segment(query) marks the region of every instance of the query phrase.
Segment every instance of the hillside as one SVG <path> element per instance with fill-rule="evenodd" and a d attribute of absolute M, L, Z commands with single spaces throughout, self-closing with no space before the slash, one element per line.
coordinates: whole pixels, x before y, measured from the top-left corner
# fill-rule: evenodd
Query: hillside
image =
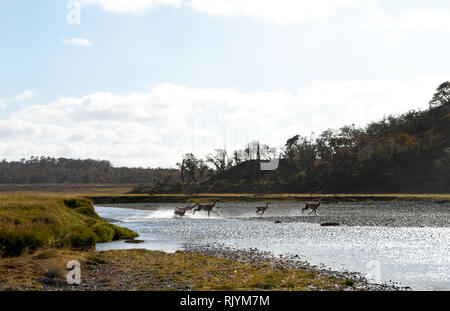
<path fill-rule="evenodd" d="M 196 159 L 192 154 L 184 158 L 182 167 L 185 171 L 182 176 L 194 176 L 183 183 L 169 183 L 162 187 L 140 188 L 140 192 L 177 193 L 450 193 L 450 82 L 441 85 L 430 104 L 430 109 L 425 111 L 410 111 L 399 116 L 389 116 L 380 121 L 371 123 L 364 128 L 356 128 L 352 126 L 346 126 L 338 130 L 327 130 L 314 140 L 296 135 L 287 141 L 280 159 L 279 168 L 274 171 L 261 171 L 259 161 L 261 159 L 259 143 L 257 145 L 256 157 L 251 156 L 248 147 L 245 152 L 249 155 L 245 161 L 239 161 L 235 158 L 227 159 L 223 151 L 222 157 L 208 160 L 218 168 L 202 176 L 199 172 L 204 172 L 205 161 Z M 198 175 L 203 178 L 193 178 Z"/>

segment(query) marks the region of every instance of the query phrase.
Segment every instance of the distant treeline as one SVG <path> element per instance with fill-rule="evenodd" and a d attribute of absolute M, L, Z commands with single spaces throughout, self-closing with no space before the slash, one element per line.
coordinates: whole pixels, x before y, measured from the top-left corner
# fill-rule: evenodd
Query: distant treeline
<path fill-rule="evenodd" d="M 32 157 L 29 159 L 24 159 L 10 162 L 3 160 L 0 164 L 0 183 L 9 184 L 56 183 L 99 183 L 110 184 L 133 183 L 145 183 L 150 184 L 165 183 L 179 180 L 179 173 L 176 169 L 148 168 L 139 168 L 113 167 L 109 161 L 103 161 L 87 159 L 88 160 L 82 160 L 62 158 L 40 157 Z"/>
<path fill-rule="evenodd" d="M 238 150 L 228 155 L 226 150 L 218 149 L 204 159 L 199 159 L 193 154 L 186 154 L 179 165 L 182 182 L 168 183 L 162 186 L 137 189 L 141 192 L 194 193 L 361 193 L 450 193 L 450 82 L 441 84 L 430 103 L 430 108 L 425 111 L 410 111 L 399 116 L 389 116 L 378 122 L 369 123 L 365 128 L 357 128 L 353 125 L 344 127 L 338 130 L 326 130 L 315 138 L 295 135 L 286 142 L 279 154 L 276 149 L 254 142 L 250 144 L 243 150 Z M 280 158 L 278 169 L 273 171 L 260 171 L 260 162 L 275 158 Z"/>

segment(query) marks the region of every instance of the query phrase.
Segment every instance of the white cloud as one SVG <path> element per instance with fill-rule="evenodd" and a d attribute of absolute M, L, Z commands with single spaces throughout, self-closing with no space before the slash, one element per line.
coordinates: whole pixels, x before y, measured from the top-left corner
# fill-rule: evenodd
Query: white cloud
<path fill-rule="evenodd" d="M 450 31 L 450 12 L 440 12 L 424 9 L 416 9 L 403 13 L 400 17 L 400 25 L 405 28 L 416 31 L 432 30 L 445 31 Z"/>
<path fill-rule="evenodd" d="M 139 166 L 174 166 L 184 152 L 193 152 L 201 156 L 217 148 L 226 146 L 228 150 L 240 149 L 251 140 L 257 139 L 276 147 L 282 146 L 287 139 L 296 134 L 309 136 L 312 131 L 318 133 L 328 128 L 335 128 L 354 123 L 362 126 L 371 121 L 381 119 L 384 115 L 402 113 L 412 109 L 425 108 L 435 89 L 447 76 L 403 81 L 394 80 L 352 81 L 317 81 L 300 88 L 294 93 L 279 90 L 270 92 L 243 92 L 232 89 L 200 89 L 171 84 L 160 84 L 152 86 L 148 91 L 121 95 L 106 93 L 96 93 L 77 98 L 61 98 L 46 105 L 37 105 L 25 108 L 6 120 L 0 120 L 0 153 L 11 160 L 34 155 L 42 155 L 105 159 L 110 160 L 116 165 Z"/>
<path fill-rule="evenodd" d="M 416 9 L 402 12 L 398 17 L 394 17 L 380 10 L 374 10 L 371 14 L 367 21 L 362 27 L 366 29 L 380 28 L 386 30 L 390 30 L 401 31 L 405 30 L 412 31 L 441 31 L 450 32 L 450 12 L 442 12 L 425 9 Z"/>
<path fill-rule="evenodd" d="M 261 0 L 131 0 L 82 0 L 83 5 L 96 5 L 107 11 L 119 14 L 143 14 L 149 10 L 162 7 L 170 7 L 177 8 L 188 7 L 199 12 L 214 16 L 246 16 L 258 20 L 268 21 L 283 25 L 304 21 L 325 21 L 328 17 L 337 13 L 339 9 L 348 8 L 365 8 L 369 13 L 367 20 L 361 27 L 366 28 L 379 28 L 398 31 L 402 29 L 418 31 L 429 30 L 450 31 L 450 12 L 443 12 L 426 9 L 413 9 L 402 13 L 395 17 L 383 11 L 380 7 L 379 0 Z"/>
<path fill-rule="evenodd" d="M 26 90 L 20 94 L 13 97 L 12 100 L 13 101 L 24 101 L 29 100 L 35 97 L 36 96 L 36 92 L 33 90 Z"/>
<path fill-rule="evenodd" d="M 25 91 L 18 95 L 8 98 L 0 98 L 0 109 L 4 107 L 6 104 L 14 102 L 18 102 L 30 100 L 36 96 L 36 92 L 33 90 L 25 90 Z"/>
<path fill-rule="evenodd" d="M 64 39 L 64 38 L 61 40 L 63 44 L 71 46 L 79 46 L 88 47 L 92 47 L 93 45 L 88 39 L 84 38 L 78 38 Z"/>
<path fill-rule="evenodd" d="M 85 4 L 90 5 L 95 4 L 108 11 L 124 14 L 141 14 L 150 9 L 165 6 L 170 6 L 175 8 L 188 7 L 200 12 L 215 16 L 241 15 L 250 17 L 259 20 L 265 20 L 274 22 L 278 24 L 287 24 L 306 20 L 311 21 L 324 20 L 329 16 L 335 14 L 339 8 L 348 7 L 358 7 L 367 2 L 371 2 L 371 0 L 267 0 L 136 0 L 132 1 L 126 0 L 84 0 Z"/>
<path fill-rule="evenodd" d="M 96 5 L 100 6 L 104 10 L 120 14 L 141 14 L 150 9 L 162 6 L 167 6 L 180 7 L 183 3 L 184 0 L 82 0 L 82 3 L 86 5 Z"/>
<path fill-rule="evenodd" d="M 266 20 L 281 24 L 287 24 L 302 21 L 323 21 L 329 16 L 335 14 L 339 8 L 348 7 L 358 7 L 363 3 L 368 2 L 363 0 L 317 0 L 313 1 L 307 0 L 213 0 L 191 0 L 188 5 L 198 11 L 207 13 L 211 15 L 244 15 L 259 20 Z"/>
<path fill-rule="evenodd" d="M 362 28 L 367 30 L 372 29 L 379 28 L 385 30 L 392 30 L 397 27 L 398 27 L 398 23 L 394 19 L 392 16 L 380 10 L 372 10 L 369 14 L 368 18 L 367 19 L 364 23 L 360 25 L 361 27 Z"/>

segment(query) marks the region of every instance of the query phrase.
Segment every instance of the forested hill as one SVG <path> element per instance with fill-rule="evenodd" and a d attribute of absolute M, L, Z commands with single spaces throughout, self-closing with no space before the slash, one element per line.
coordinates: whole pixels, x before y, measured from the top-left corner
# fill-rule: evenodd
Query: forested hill
<path fill-rule="evenodd" d="M 229 157 L 226 151 L 217 149 L 215 154 L 209 155 L 206 160 L 198 159 L 192 154 L 185 155 L 180 165 L 183 182 L 168 184 L 161 188 L 147 190 L 161 192 L 222 193 L 387 193 L 450 193 L 450 82 L 441 85 L 430 103 L 430 109 L 423 111 L 411 111 L 399 116 L 390 116 L 380 121 L 371 123 L 364 128 L 344 127 L 339 130 L 327 130 L 314 139 L 295 135 L 287 141 L 280 156 L 279 169 L 272 171 L 260 171 L 260 160 L 272 158 L 269 147 L 258 143 L 249 144 L 245 150 L 237 150 Z M 206 163 L 212 164 L 214 169 L 207 169 Z"/>
<path fill-rule="evenodd" d="M 450 82 L 441 84 L 430 103 L 430 108 L 425 111 L 411 111 L 399 116 L 390 116 L 361 128 L 346 126 L 338 130 L 326 130 L 314 139 L 297 135 L 289 138 L 280 152 L 274 148 L 255 142 L 248 144 L 245 149 L 229 153 L 225 150 L 218 149 L 204 159 L 199 159 L 192 153 L 184 155 L 182 161 L 177 164 L 181 170 L 169 169 L 115 168 L 107 161 L 41 157 L 33 157 L 27 160 L 8 162 L 4 160 L 0 163 L 0 183 L 5 184 L 44 183 L 96 183 L 107 184 L 130 183 L 140 184 L 134 191 L 140 193 L 333 193 L 450 193 Z M 271 171 L 260 171 L 260 162 L 280 157 L 278 169 Z"/>
<path fill-rule="evenodd" d="M 19 161 L 8 162 L 4 159 L 0 164 L 0 184 L 7 184 L 53 183 L 95 183 L 108 184 L 131 183 L 139 183 L 156 184 L 160 182 L 165 183 L 169 181 L 175 181 L 179 180 L 179 172 L 174 169 L 163 169 L 125 168 L 127 167 L 117 168 L 113 167 L 109 161 L 88 160 L 81 160 L 62 158 L 38 157 L 31 157 L 29 160 L 23 159 Z"/>

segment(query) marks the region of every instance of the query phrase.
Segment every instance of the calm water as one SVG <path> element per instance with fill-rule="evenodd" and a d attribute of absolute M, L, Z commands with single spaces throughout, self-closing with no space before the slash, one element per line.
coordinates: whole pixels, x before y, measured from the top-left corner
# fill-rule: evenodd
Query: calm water
<path fill-rule="evenodd" d="M 347 226 L 335 227 L 322 227 L 317 224 L 294 222 L 277 224 L 273 222 L 250 218 L 254 216 L 254 210 L 235 207 L 225 212 L 224 208 L 218 210 L 219 215 L 212 214 L 210 220 L 204 212 L 182 218 L 174 217 L 173 210 L 176 205 L 170 204 L 153 205 L 152 210 L 140 210 L 104 207 L 95 207 L 100 216 L 122 221 L 118 225 L 126 227 L 139 233 L 141 238 L 146 243 L 138 244 L 128 244 L 122 241 L 98 244 L 96 249 L 101 250 L 135 248 L 142 248 L 172 252 L 183 249 L 185 243 L 216 244 L 236 248 L 256 248 L 262 251 L 269 251 L 276 255 L 283 254 L 297 255 L 302 259 L 314 265 L 322 264 L 334 270 L 344 270 L 360 272 L 365 275 L 370 272 L 376 272 L 379 266 L 379 275 L 382 281 L 393 281 L 418 290 L 450 290 L 450 228 L 382 227 Z M 298 212 L 290 210 L 283 214 L 293 215 Z"/>

